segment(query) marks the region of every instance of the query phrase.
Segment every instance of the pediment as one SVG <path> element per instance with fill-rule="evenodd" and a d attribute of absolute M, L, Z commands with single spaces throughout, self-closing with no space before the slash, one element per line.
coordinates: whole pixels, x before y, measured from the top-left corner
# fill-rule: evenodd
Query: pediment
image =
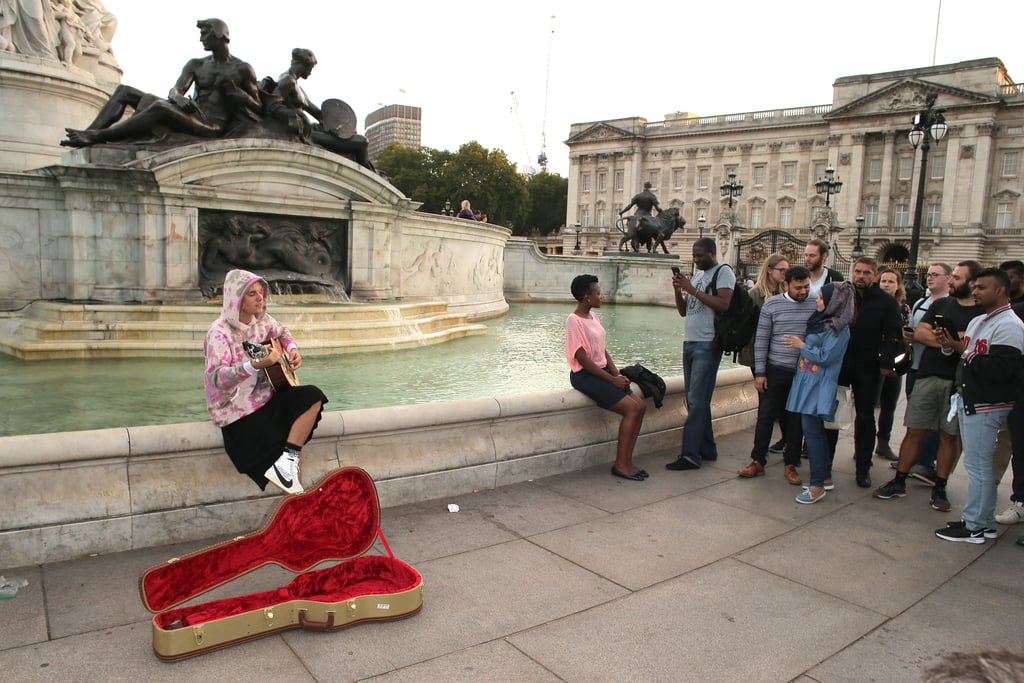
<path fill-rule="evenodd" d="M 993 96 L 918 79 L 910 78 L 893 83 L 830 112 L 824 116 L 825 120 L 858 116 L 885 115 L 895 113 L 912 115 L 926 107 L 926 95 L 932 92 L 939 94 L 937 105 L 948 109 L 960 106 L 967 106 L 992 103 L 996 101 Z"/>
<path fill-rule="evenodd" d="M 992 195 L 997 201 L 1014 201 L 1021 197 L 1021 193 L 1015 191 L 1007 188 L 1002 190 L 999 192 Z"/>
<path fill-rule="evenodd" d="M 601 122 L 593 125 L 567 140 L 568 144 L 584 142 L 604 141 L 605 140 L 619 138 L 634 137 L 631 133 L 620 128 Z"/>

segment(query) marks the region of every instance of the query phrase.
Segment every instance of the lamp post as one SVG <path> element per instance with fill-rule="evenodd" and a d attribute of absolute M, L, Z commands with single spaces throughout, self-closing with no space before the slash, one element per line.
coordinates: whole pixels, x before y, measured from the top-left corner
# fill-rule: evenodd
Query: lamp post
<path fill-rule="evenodd" d="M 911 243 L 908 265 L 904 277 L 904 284 L 908 301 L 912 301 L 924 295 L 924 289 L 918 281 L 917 268 L 922 214 L 925 190 L 928 154 L 932 138 L 937 143 L 941 141 L 948 129 L 943 116 L 946 109 L 933 107 L 937 98 L 937 93 L 928 93 L 925 102 L 927 107 L 912 118 L 913 127 L 907 136 L 915 149 L 921 146 L 921 160 L 917 196 L 914 214 Z"/>
<path fill-rule="evenodd" d="M 451 206 L 450 198 L 446 199 L 444 207 L 440 213 L 445 216 L 450 216 L 454 215 Z"/>
<path fill-rule="evenodd" d="M 706 219 L 703 215 L 699 216 L 697 221 L 698 225 L 699 234 L 699 238 L 702 239 L 706 224 Z"/>
<path fill-rule="evenodd" d="M 740 197 L 744 186 L 736 181 L 736 174 L 733 170 L 728 173 L 728 183 L 723 183 L 720 187 L 721 195 L 723 198 L 728 197 L 728 205 L 730 209 L 733 207 L 733 197 Z"/>
<path fill-rule="evenodd" d="M 576 236 L 576 242 L 573 251 L 573 255 L 579 256 L 582 254 L 582 250 L 580 241 L 581 225 L 580 223 L 574 224 Z"/>
<path fill-rule="evenodd" d="M 865 220 L 863 215 L 858 215 L 855 220 L 856 221 L 857 233 L 855 245 L 851 251 L 851 255 L 854 259 L 862 257 L 865 252 L 861 243 L 861 232 L 863 228 Z"/>
<path fill-rule="evenodd" d="M 824 172 L 824 176 L 818 179 L 815 184 L 817 194 L 825 194 L 826 209 L 830 211 L 830 199 L 831 195 L 840 193 L 843 184 L 842 181 L 835 177 L 835 170 L 832 166 L 828 166 Z"/>

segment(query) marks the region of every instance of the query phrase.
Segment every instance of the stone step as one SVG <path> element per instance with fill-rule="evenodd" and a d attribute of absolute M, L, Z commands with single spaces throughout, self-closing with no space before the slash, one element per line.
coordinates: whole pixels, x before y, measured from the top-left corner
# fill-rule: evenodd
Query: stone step
<path fill-rule="evenodd" d="M 68 358 L 201 357 L 206 331 L 220 310 L 210 306 L 102 306 L 46 303 L 34 304 L 17 316 L 7 316 L 0 323 L 0 352 L 25 360 L 40 360 Z M 273 309 L 274 316 L 288 326 L 300 342 L 303 354 L 321 356 L 416 347 L 486 332 L 486 326 L 468 322 L 466 315 L 447 313 L 445 303 L 433 303 L 383 306 L 280 306 Z M 69 314 L 63 320 L 59 314 L 60 309 Z"/>

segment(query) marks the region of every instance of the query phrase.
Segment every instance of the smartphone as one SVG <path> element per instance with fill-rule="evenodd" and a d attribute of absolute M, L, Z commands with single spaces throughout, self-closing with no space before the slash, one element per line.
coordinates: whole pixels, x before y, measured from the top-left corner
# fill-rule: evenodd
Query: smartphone
<path fill-rule="evenodd" d="M 940 314 L 936 314 L 934 317 L 934 327 L 939 328 L 939 327 L 943 328 L 950 337 L 955 340 L 959 339 L 959 334 L 955 324 L 952 320 L 946 318 Z"/>
<path fill-rule="evenodd" d="M 680 270 L 678 266 L 672 266 L 671 269 L 672 272 L 677 275 L 680 274 Z"/>

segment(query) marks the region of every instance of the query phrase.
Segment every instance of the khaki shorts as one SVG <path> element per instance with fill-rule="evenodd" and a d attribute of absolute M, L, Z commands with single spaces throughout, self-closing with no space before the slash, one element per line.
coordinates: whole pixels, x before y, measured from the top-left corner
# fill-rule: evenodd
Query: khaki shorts
<path fill-rule="evenodd" d="M 928 430 L 939 430 L 952 435 L 958 435 L 958 421 L 955 417 L 951 422 L 946 420 L 950 407 L 950 397 L 954 381 L 936 377 L 916 378 L 907 403 L 904 422 L 905 427 Z"/>

